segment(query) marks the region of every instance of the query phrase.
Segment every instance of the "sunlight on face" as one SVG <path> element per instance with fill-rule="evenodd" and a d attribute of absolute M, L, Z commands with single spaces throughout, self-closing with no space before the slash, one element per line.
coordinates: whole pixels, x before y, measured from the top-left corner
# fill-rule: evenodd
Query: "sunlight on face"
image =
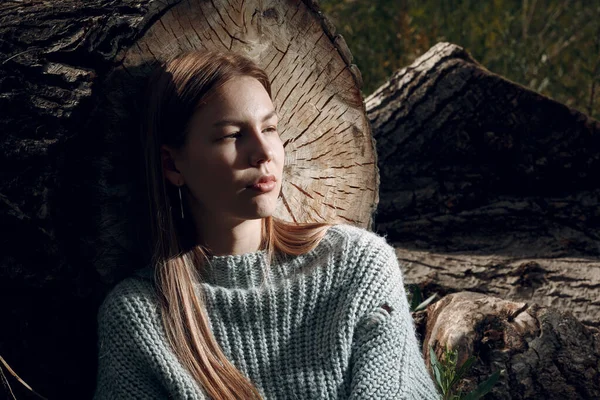
<path fill-rule="evenodd" d="M 192 206 L 197 208 L 201 215 L 237 221 L 267 217 L 274 213 L 282 182 L 284 155 L 284 148 L 277 129 L 278 118 L 271 100 L 267 92 L 257 79 L 249 77 L 236 77 L 221 86 L 207 102 L 199 108 L 192 118 L 186 143 L 175 160 L 176 167 L 180 171 L 191 194 Z M 272 175 L 276 180 L 272 190 L 264 184 L 262 189 L 248 187 L 266 175 Z"/>

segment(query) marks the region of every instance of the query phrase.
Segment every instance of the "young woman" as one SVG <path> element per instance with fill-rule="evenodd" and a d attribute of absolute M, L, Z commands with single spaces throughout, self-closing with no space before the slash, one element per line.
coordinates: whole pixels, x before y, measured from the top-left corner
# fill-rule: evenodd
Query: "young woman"
<path fill-rule="evenodd" d="M 143 135 L 153 234 L 152 264 L 119 283 L 109 294 L 99 310 L 99 366 L 95 399 L 362 399 L 439 398 L 418 347 L 395 252 L 381 236 L 359 228 L 341 224 L 288 224 L 273 217 L 282 184 L 285 151 L 278 133 L 278 120 L 267 75 L 251 61 L 237 54 L 209 52 L 187 52 L 164 64 L 151 79 L 146 122 Z"/>

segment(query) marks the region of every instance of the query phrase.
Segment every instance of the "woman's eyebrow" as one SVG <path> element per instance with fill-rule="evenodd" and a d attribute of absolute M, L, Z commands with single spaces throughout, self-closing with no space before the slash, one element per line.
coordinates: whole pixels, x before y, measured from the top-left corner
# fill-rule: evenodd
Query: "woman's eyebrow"
<path fill-rule="evenodd" d="M 217 127 L 219 127 L 231 125 L 242 125 L 246 123 L 244 121 L 240 121 L 225 119 L 227 120 L 222 120 L 217 122 L 212 126 Z M 263 117 L 261 122 L 263 122 L 270 119 L 271 118 L 276 115 L 276 112 L 277 111 L 273 110 Z"/>

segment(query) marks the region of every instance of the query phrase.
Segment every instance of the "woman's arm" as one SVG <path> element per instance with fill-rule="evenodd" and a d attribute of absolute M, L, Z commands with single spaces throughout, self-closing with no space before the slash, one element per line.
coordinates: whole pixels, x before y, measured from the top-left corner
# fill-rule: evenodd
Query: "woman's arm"
<path fill-rule="evenodd" d="M 98 363 L 97 382 L 94 400 L 137 399 L 164 399 L 168 398 L 187 399 L 204 399 L 204 395 L 168 347 L 156 301 L 152 297 L 152 284 L 135 279 L 127 279 L 115 287 L 102 304 L 98 313 Z"/>
<path fill-rule="evenodd" d="M 146 311 L 144 301 L 124 282 L 115 288 L 107 297 L 100 308 L 98 315 L 98 365 L 96 391 L 94 396 L 94 400 L 123 399 L 156 399 L 169 397 L 150 374 L 151 369 L 146 364 L 144 353 L 145 341 L 145 337 L 149 334 L 148 330 L 152 328 L 152 320 Z"/>
<path fill-rule="evenodd" d="M 372 262 L 366 269 L 371 269 L 377 276 L 370 278 L 363 292 L 372 309 L 360 318 L 355 330 L 351 363 L 351 399 L 440 399 L 439 395 L 426 368 L 415 333 L 414 323 L 410 311 L 403 284 L 402 276 L 395 252 L 391 246 L 385 244 L 378 249 L 373 249 L 378 253 L 373 257 L 368 258 Z"/>

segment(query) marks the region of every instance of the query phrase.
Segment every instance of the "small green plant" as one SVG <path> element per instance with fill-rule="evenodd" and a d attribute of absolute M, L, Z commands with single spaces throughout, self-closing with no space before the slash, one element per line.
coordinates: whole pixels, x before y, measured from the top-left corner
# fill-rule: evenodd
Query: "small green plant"
<path fill-rule="evenodd" d="M 410 311 L 413 312 L 419 311 L 425 309 L 429 304 L 433 302 L 437 296 L 437 292 L 423 301 L 421 290 L 418 285 L 409 285 L 410 295 Z"/>
<path fill-rule="evenodd" d="M 476 389 L 469 393 L 465 394 L 460 392 L 456 393 L 456 386 L 462 380 L 473 364 L 475 357 L 470 356 L 459 368 L 457 364 L 458 358 L 458 352 L 455 350 L 450 350 L 445 346 L 441 361 L 437 358 L 435 351 L 429 345 L 430 357 L 430 361 L 436 383 L 443 396 L 443 400 L 475 400 L 480 398 L 487 394 L 497 382 L 502 371 L 496 371 L 486 380 L 478 385 Z"/>
<path fill-rule="evenodd" d="M 467 374 L 475 360 L 474 356 L 470 357 L 458 368 L 458 352 L 445 347 L 441 360 L 438 359 L 433 348 L 429 345 L 431 367 L 435 378 L 436 385 L 443 395 L 443 400 L 475 400 L 479 399 L 491 391 L 492 387 L 496 384 L 502 371 L 496 371 L 486 380 L 480 384 L 472 392 L 464 394 L 458 390 L 457 394 L 457 387 L 460 382 Z M 418 285 L 408 285 L 409 293 L 409 303 L 411 312 L 419 311 L 424 309 L 438 297 L 436 293 L 424 300 L 421 290 Z"/>

